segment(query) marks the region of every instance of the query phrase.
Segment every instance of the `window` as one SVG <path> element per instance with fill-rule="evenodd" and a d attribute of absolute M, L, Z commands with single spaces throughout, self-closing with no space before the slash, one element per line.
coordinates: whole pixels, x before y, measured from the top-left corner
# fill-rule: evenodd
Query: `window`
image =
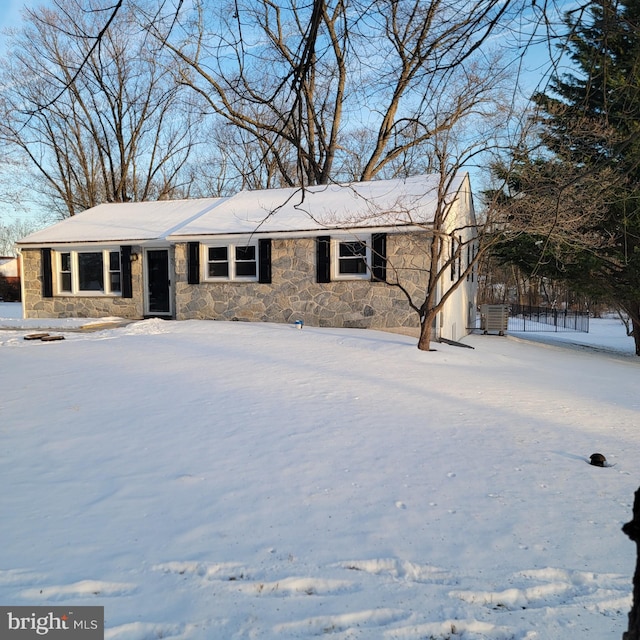
<path fill-rule="evenodd" d="M 228 247 L 208 247 L 208 278 L 229 278 L 229 270 Z"/>
<path fill-rule="evenodd" d="M 97 251 L 73 251 L 57 253 L 57 269 L 58 273 L 57 288 L 58 294 L 108 295 L 121 293 L 121 275 L 120 252 L 105 250 Z"/>
<path fill-rule="evenodd" d="M 226 245 L 206 246 L 207 263 L 206 268 L 206 280 L 227 280 L 258 281 L 257 244 L 244 245 L 224 244 Z"/>
<path fill-rule="evenodd" d="M 344 275 L 366 274 L 367 270 L 366 260 L 367 256 L 366 245 L 361 242 L 341 242 L 339 245 L 339 274 Z"/>
<path fill-rule="evenodd" d="M 256 250 L 255 246 L 249 245 L 251 246 L 235 247 L 235 273 L 237 277 L 255 278 L 257 275 Z"/>
<path fill-rule="evenodd" d="M 111 251 L 109 254 L 109 275 L 110 291 L 113 293 L 121 293 L 121 276 L 120 253 L 119 251 Z"/>
<path fill-rule="evenodd" d="M 72 292 L 71 266 L 71 253 L 62 253 L 60 256 L 60 273 L 59 290 L 65 292 Z"/>
<path fill-rule="evenodd" d="M 337 279 L 366 279 L 370 278 L 370 270 L 371 258 L 370 243 L 363 241 L 347 241 L 337 239 L 333 240 L 332 254 L 334 257 L 332 278 Z"/>
<path fill-rule="evenodd" d="M 101 252 L 85 252 L 77 254 L 78 291 L 104 291 L 104 275 L 103 256 Z"/>

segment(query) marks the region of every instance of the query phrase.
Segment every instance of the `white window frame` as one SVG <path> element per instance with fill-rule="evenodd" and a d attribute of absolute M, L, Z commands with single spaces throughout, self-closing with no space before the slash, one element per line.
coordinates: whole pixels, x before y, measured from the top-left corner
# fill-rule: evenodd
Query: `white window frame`
<path fill-rule="evenodd" d="M 356 238 L 352 236 L 331 237 L 331 280 L 371 280 L 372 264 L 371 235 Z M 365 249 L 365 259 L 366 269 L 364 273 L 340 273 L 340 246 L 344 244 L 356 243 L 364 245 Z"/>
<path fill-rule="evenodd" d="M 88 248 L 58 249 L 54 250 L 55 280 L 55 294 L 59 296 L 67 296 L 90 297 L 94 296 L 105 297 L 122 297 L 122 269 L 120 251 L 120 247 L 101 248 Z M 102 271 L 103 285 L 102 289 L 80 289 L 79 258 L 80 254 L 102 254 Z M 118 253 L 120 264 L 120 289 L 111 291 L 111 284 L 110 253 Z M 62 290 L 62 257 L 65 253 L 70 255 L 71 290 Z"/>
<path fill-rule="evenodd" d="M 103 256 L 103 265 L 105 268 L 105 274 L 107 279 L 105 281 L 108 285 L 109 290 L 112 295 L 122 295 L 122 255 L 120 249 L 116 250 L 108 251 L 106 258 L 106 265 L 104 262 L 105 258 Z M 112 274 L 118 273 L 118 278 L 120 285 L 118 289 L 112 289 Z M 111 269 L 111 254 L 117 254 L 118 260 L 118 269 Z"/>
<path fill-rule="evenodd" d="M 203 244 L 202 249 L 201 261 L 203 265 L 203 281 L 210 282 L 259 282 L 259 247 L 257 242 L 227 242 L 226 241 Z M 226 248 L 227 252 L 228 276 L 209 276 L 209 249 L 214 249 L 216 248 Z M 236 259 L 236 248 L 254 247 L 255 261 L 244 261 Z M 237 274 L 237 264 L 243 262 L 255 262 L 255 276 L 243 276 Z"/>
<path fill-rule="evenodd" d="M 56 271 L 57 275 L 56 279 L 59 293 L 64 294 L 71 294 L 73 290 L 73 270 L 71 252 L 64 251 L 57 254 L 57 263 L 58 267 Z M 63 275 L 68 275 L 69 285 L 69 289 L 63 289 Z M 63 263 L 63 257 L 68 255 L 69 257 L 68 265 Z M 67 266 L 69 268 L 62 268 Z"/>

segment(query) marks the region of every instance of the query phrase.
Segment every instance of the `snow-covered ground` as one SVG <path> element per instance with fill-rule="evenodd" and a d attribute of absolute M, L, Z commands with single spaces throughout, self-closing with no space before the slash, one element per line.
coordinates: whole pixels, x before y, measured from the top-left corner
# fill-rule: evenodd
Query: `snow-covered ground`
<path fill-rule="evenodd" d="M 620 638 L 627 624 L 636 547 L 621 531 L 640 481 L 640 363 L 620 321 L 593 320 L 590 334 L 471 335 L 463 341 L 475 349 L 439 344 L 436 352 L 418 352 L 414 338 L 389 333 L 265 324 L 150 320 L 89 331 L 73 331 L 84 321 L 20 321 L 20 305 L 0 304 L 0 424 L 0 605 L 103 605 L 107 640 L 209 640 L 302 638 L 551 640 Z M 61 342 L 24 341 L 24 334 L 43 327 L 66 336 Z M 586 463 L 591 453 L 603 452 L 612 466 L 600 469 Z"/>

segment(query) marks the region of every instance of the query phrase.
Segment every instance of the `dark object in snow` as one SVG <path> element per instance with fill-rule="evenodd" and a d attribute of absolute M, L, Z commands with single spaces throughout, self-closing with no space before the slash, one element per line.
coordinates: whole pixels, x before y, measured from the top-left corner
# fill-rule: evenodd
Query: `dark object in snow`
<path fill-rule="evenodd" d="M 444 338 L 440 337 L 442 338 L 438 338 L 438 342 L 448 344 L 454 346 L 462 347 L 470 349 L 475 349 L 473 346 L 469 345 L 456 341 Z"/>
<path fill-rule="evenodd" d="M 590 456 L 590 464 L 594 466 L 597 466 L 602 467 L 606 466 L 606 459 L 604 455 L 599 453 L 595 453 Z"/>
<path fill-rule="evenodd" d="M 29 334 L 24 336 L 24 340 L 39 340 L 43 342 L 47 342 L 63 340 L 65 339 L 63 335 L 51 335 L 48 333 L 39 333 L 35 334 Z"/>
<path fill-rule="evenodd" d="M 633 516 L 632 520 L 623 525 L 622 530 L 636 545 L 636 566 L 633 578 L 633 604 L 628 616 L 628 630 L 623 633 L 623 640 L 638 640 L 640 637 L 640 488 L 634 494 Z"/>

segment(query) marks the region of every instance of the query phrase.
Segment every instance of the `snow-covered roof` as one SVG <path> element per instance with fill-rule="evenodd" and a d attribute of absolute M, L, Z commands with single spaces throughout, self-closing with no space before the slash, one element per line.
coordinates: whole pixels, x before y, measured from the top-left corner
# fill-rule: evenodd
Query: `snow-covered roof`
<path fill-rule="evenodd" d="M 304 189 L 295 188 L 243 191 L 181 227 L 171 234 L 171 238 L 175 238 L 244 233 L 274 233 L 316 231 L 351 228 L 388 227 L 402 225 L 418 225 L 431 223 L 436 209 L 439 175 L 423 175 L 403 179 L 383 180 L 355 183 L 312 186 Z M 461 187 L 467 174 L 460 174 L 453 180 L 449 193 L 455 195 Z"/>
<path fill-rule="evenodd" d="M 214 198 L 168 201 L 102 204 L 57 224 L 32 234 L 19 241 L 22 246 L 52 244 L 94 242 L 139 242 L 161 239 L 175 240 L 201 236 L 256 233 L 316 232 L 324 230 L 420 225 L 432 222 L 437 203 L 439 175 L 423 175 L 408 178 L 343 184 L 334 184 L 297 188 L 243 191 L 229 198 Z M 458 174 L 448 188 L 452 199 L 462 188 L 468 174 Z"/>
<path fill-rule="evenodd" d="M 178 227 L 209 210 L 222 202 L 225 198 L 208 198 L 187 200 L 170 200 L 146 202 L 101 204 L 47 228 L 33 233 L 20 240 L 18 244 L 23 245 L 53 243 L 104 242 L 140 242 L 148 240 L 164 239 Z"/>

